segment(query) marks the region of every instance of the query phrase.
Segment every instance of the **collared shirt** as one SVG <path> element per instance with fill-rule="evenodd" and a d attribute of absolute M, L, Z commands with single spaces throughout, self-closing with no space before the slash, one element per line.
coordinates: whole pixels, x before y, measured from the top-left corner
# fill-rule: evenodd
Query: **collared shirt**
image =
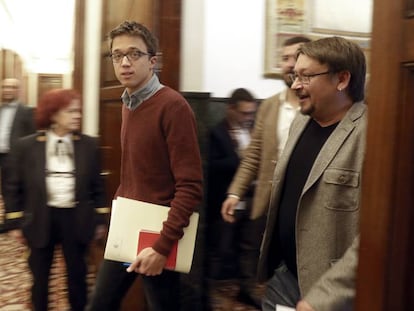
<path fill-rule="evenodd" d="M 10 138 L 11 130 L 17 109 L 18 104 L 17 102 L 13 102 L 8 104 L 3 104 L 0 109 L 0 153 L 8 153 L 10 150 Z"/>
<path fill-rule="evenodd" d="M 300 109 L 294 107 L 286 100 L 287 96 L 287 89 L 280 93 L 280 97 L 279 97 L 281 104 L 279 108 L 279 111 L 277 125 L 277 129 L 276 127 L 278 142 L 279 142 L 277 152 L 277 158 L 279 158 L 287 141 L 290 126 L 297 113 Z"/>
<path fill-rule="evenodd" d="M 250 142 L 251 137 L 250 132 L 249 130 L 241 127 L 231 127 L 230 131 L 230 135 L 231 135 L 233 139 L 237 141 L 237 150 L 240 157 L 242 157 L 244 151 L 248 146 Z"/>
<path fill-rule="evenodd" d="M 145 86 L 131 94 L 131 96 L 125 89 L 121 97 L 122 100 L 126 107 L 131 110 L 135 110 L 142 102 L 149 98 L 154 94 L 160 89 L 164 86 L 160 83 L 158 78 L 156 74 L 153 74 L 152 78 L 149 81 Z"/>
<path fill-rule="evenodd" d="M 47 139 L 46 146 L 46 186 L 48 198 L 48 205 L 50 206 L 62 208 L 71 208 L 75 206 L 75 178 L 74 155 L 72 137 L 72 133 L 62 137 L 58 136 L 51 131 L 46 132 Z"/>

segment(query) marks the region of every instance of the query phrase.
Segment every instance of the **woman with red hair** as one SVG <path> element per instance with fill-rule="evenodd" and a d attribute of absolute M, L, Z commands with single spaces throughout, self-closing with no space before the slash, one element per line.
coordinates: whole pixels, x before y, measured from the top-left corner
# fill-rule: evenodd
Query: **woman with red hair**
<path fill-rule="evenodd" d="M 10 198 L 6 203 L 6 217 L 11 229 L 10 234 L 21 242 L 27 244 L 30 249 L 29 266 L 33 275 L 32 298 L 33 308 L 37 311 L 48 311 L 48 282 L 55 246 L 61 244 L 66 264 L 69 298 L 72 311 L 83 311 L 87 301 L 87 292 L 86 275 L 87 271 L 86 256 L 89 243 L 93 238 L 102 238 L 105 232 L 105 214 L 109 209 L 103 208 L 105 200 L 103 181 L 100 175 L 100 160 L 99 147 L 96 139 L 80 133 L 82 114 L 81 98 L 79 93 L 71 89 L 55 89 L 45 93 L 40 100 L 36 112 L 36 122 L 39 129 L 38 133 L 23 138 L 17 143 L 16 151 L 12 156 L 14 167 L 10 181 L 6 186 L 10 193 Z"/>

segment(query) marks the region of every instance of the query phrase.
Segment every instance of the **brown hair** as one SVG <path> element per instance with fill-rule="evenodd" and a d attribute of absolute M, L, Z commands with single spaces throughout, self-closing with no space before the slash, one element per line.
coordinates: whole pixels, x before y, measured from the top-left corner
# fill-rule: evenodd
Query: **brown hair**
<path fill-rule="evenodd" d="M 39 129 L 46 129 L 50 127 L 52 123 L 51 117 L 60 110 L 66 108 L 75 99 L 81 99 L 80 94 L 76 90 L 70 89 L 54 89 L 44 93 L 39 102 L 37 106 L 35 118 L 36 120 L 36 124 Z"/>
<path fill-rule="evenodd" d="M 110 45 L 110 50 L 112 51 L 113 38 L 123 35 L 126 35 L 136 37 L 140 37 L 144 42 L 147 47 L 148 52 L 151 56 L 155 56 L 157 52 L 158 44 L 157 40 L 153 34 L 142 24 L 138 23 L 134 21 L 125 21 L 119 25 L 115 28 L 109 33 Z"/>
<path fill-rule="evenodd" d="M 284 47 L 290 46 L 293 45 L 300 43 L 306 43 L 311 41 L 312 40 L 304 36 L 295 36 L 290 38 L 289 38 L 284 41 L 282 45 Z"/>
<path fill-rule="evenodd" d="M 297 55 L 303 54 L 313 59 L 317 60 L 320 64 L 327 64 L 331 73 L 338 73 L 342 71 L 346 71 L 350 72 L 351 76 L 348 88 L 347 89 L 349 95 L 355 103 L 364 99 L 365 78 L 366 72 L 366 62 L 364 54 L 361 48 L 355 43 L 341 37 L 329 37 L 303 44 L 298 50 Z"/>

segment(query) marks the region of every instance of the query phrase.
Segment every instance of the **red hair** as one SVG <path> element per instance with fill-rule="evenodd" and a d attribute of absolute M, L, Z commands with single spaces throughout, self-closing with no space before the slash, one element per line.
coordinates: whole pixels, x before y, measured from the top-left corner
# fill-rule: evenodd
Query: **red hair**
<path fill-rule="evenodd" d="M 36 124 L 39 129 L 49 129 L 52 123 L 51 117 L 60 110 L 65 108 L 75 99 L 81 99 L 80 93 L 73 89 L 54 89 L 44 93 L 41 98 L 37 106 L 36 113 Z"/>

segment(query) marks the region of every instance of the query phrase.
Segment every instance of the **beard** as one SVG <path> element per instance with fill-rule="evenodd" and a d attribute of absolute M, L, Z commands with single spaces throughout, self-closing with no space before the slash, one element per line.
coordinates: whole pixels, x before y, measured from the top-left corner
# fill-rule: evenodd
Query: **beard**
<path fill-rule="evenodd" d="M 315 110 L 315 106 L 310 102 L 304 105 L 305 104 L 302 104 L 300 106 L 300 112 L 301 114 L 311 116 Z"/>
<path fill-rule="evenodd" d="M 292 88 L 291 87 L 293 83 L 289 77 L 288 78 L 288 74 L 294 73 L 292 72 L 288 72 L 283 74 L 283 79 L 285 83 L 288 88 Z"/>

